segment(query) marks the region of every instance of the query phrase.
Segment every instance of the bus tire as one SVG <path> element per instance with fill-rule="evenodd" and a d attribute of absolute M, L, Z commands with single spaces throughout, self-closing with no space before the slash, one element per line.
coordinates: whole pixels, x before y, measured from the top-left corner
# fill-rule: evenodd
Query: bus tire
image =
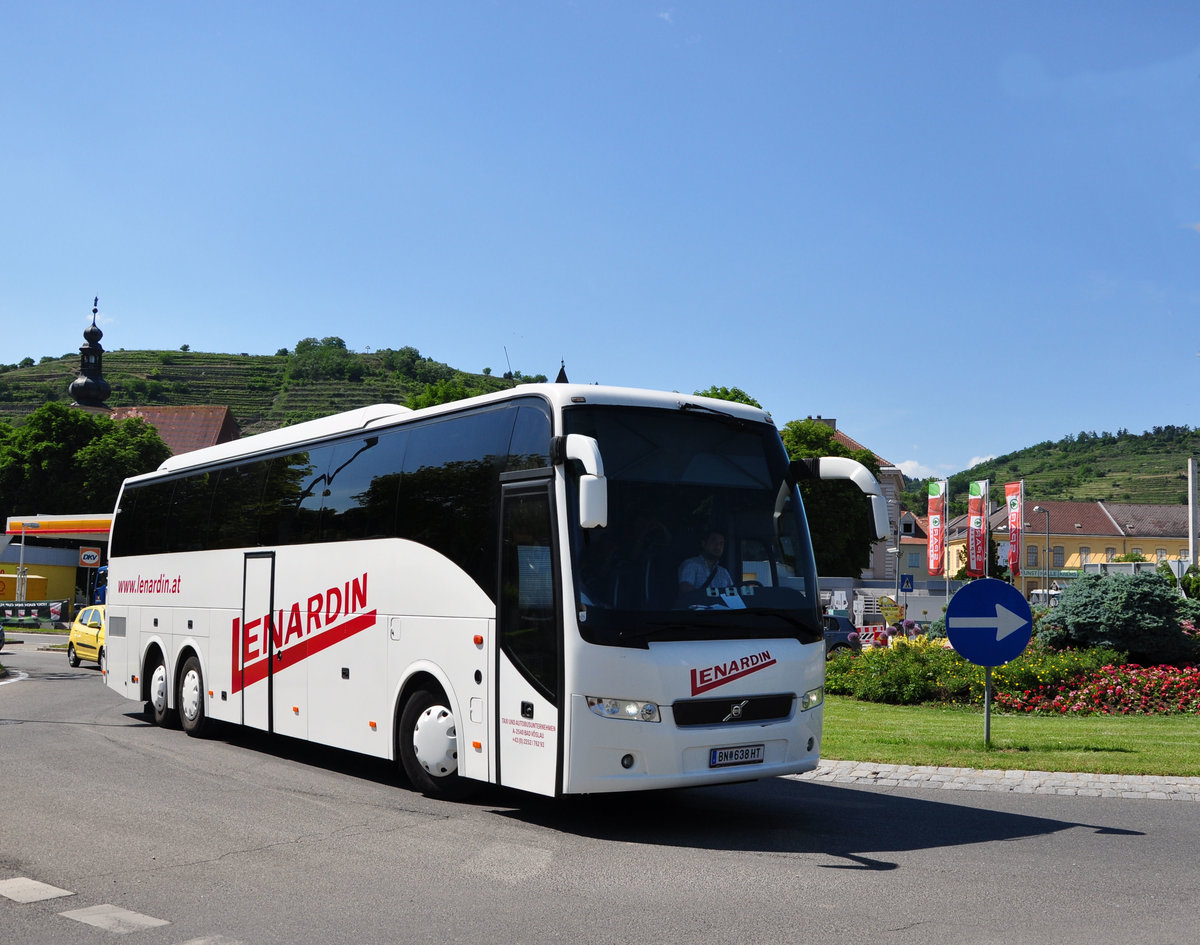
<path fill-rule="evenodd" d="M 101 676 L 106 676 L 108 670 L 107 657 L 105 648 L 101 647 L 98 654 L 98 665 L 100 670 Z"/>
<path fill-rule="evenodd" d="M 439 688 L 421 687 L 415 691 L 404 705 L 399 721 L 397 750 L 405 773 L 412 787 L 427 796 L 446 799 L 459 799 L 469 792 L 470 784 L 458 774 L 458 745 L 456 721 L 448 705 L 449 701 Z"/>
<path fill-rule="evenodd" d="M 199 661 L 195 656 L 190 656 L 184 664 L 181 679 L 178 703 L 179 715 L 182 728 L 187 734 L 197 737 L 201 736 L 206 728 L 207 720 L 204 708 L 204 688 L 202 672 Z"/>
<path fill-rule="evenodd" d="M 168 704 L 168 682 L 165 664 L 160 660 L 150 672 L 147 712 L 155 724 L 161 727 L 171 727 L 172 723 L 171 713 Z"/>
<path fill-rule="evenodd" d="M 68 655 L 69 665 L 73 668 L 80 666 L 81 661 L 75 650 L 73 644 L 69 644 L 68 651 Z"/>

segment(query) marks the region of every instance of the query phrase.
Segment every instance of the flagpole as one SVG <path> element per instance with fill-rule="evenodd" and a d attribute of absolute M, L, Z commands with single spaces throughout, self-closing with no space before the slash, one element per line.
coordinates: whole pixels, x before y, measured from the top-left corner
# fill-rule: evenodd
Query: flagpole
<path fill-rule="evenodd" d="M 983 522 L 984 542 L 984 566 L 983 571 L 985 580 L 990 576 L 990 480 L 984 480 L 984 517 Z"/>

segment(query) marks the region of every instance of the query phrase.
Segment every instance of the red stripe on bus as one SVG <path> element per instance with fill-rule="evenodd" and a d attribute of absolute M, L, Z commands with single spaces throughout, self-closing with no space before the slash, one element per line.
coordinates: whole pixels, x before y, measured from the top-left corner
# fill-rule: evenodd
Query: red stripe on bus
<path fill-rule="evenodd" d="M 276 663 L 274 672 L 278 673 L 291 666 L 297 665 L 305 659 L 351 637 L 375 624 L 378 612 L 374 610 L 357 616 L 329 628 L 319 634 L 280 650 L 275 651 Z M 266 678 L 271 657 L 265 657 L 243 666 L 240 681 L 235 671 L 231 690 L 236 693 Z M 233 658 L 236 665 L 239 650 L 238 631 L 241 622 L 235 619 L 234 625 Z"/>

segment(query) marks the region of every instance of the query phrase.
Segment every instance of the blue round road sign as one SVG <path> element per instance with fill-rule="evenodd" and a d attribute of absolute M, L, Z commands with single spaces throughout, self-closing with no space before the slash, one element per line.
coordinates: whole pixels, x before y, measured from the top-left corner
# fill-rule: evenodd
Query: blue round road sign
<path fill-rule="evenodd" d="M 947 636 L 955 650 L 967 660 L 978 665 L 993 667 L 1003 665 L 1021 654 L 1030 641 L 1032 630 L 1032 614 L 1029 604 L 1015 587 L 1000 580 L 988 578 L 971 582 L 963 586 L 950 600 L 946 613 Z"/>

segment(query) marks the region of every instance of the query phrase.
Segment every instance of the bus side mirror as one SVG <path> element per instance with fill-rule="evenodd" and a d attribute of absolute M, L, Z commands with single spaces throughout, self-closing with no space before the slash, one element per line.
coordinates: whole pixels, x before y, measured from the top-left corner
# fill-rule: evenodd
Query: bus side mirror
<path fill-rule="evenodd" d="M 810 474 L 823 480 L 848 480 L 854 482 L 869 499 L 871 506 L 874 531 L 878 539 L 888 538 L 890 531 L 887 500 L 882 494 L 882 487 L 866 467 L 854 460 L 844 457 L 822 457 L 816 460 L 809 460 L 804 464 Z M 802 472 L 794 462 L 790 468 L 792 475 L 796 475 Z"/>
<path fill-rule="evenodd" d="M 583 465 L 584 473 L 580 476 L 578 489 L 580 526 L 586 529 L 606 526 L 608 521 L 607 481 L 604 475 L 603 462 L 597 442 L 594 438 L 579 434 L 569 434 L 562 438 L 564 442 L 562 454 L 565 460 L 577 460 Z"/>

